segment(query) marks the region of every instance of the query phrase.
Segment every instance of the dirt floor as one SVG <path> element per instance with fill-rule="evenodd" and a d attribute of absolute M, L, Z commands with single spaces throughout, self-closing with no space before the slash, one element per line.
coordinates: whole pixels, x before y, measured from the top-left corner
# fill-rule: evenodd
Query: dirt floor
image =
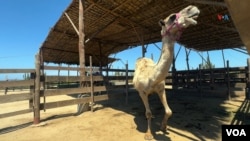
<path fill-rule="evenodd" d="M 35 141 L 40 141 L 44 140 L 49 141 L 119 141 L 140 141 L 144 140 L 144 134 L 146 130 L 147 123 L 143 104 L 137 93 L 130 93 L 127 105 L 125 101 L 124 97 L 114 100 L 105 101 L 96 103 L 94 112 L 88 111 L 76 116 L 77 105 L 45 110 L 47 112 L 41 111 L 41 116 L 42 122 L 37 126 L 32 125 L 32 113 L 17 116 L 8 118 L 2 118 L 0 124 L 0 141 L 11 141 L 15 140 L 22 141 L 26 141 L 30 140 Z M 184 95 L 170 94 L 168 97 L 169 104 L 173 112 L 173 116 L 169 120 L 167 134 L 159 131 L 160 124 L 164 113 L 162 105 L 156 95 L 150 96 L 150 104 L 154 117 L 152 121 L 152 125 L 154 137 L 154 141 L 190 141 L 199 140 L 197 141 L 221 140 L 221 124 L 250 124 L 250 108 L 249 101 L 244 100 L 244 96 L 235 98 L 230 101 L 225 100 L 221 98 L 201 97 L 195 96 L 189 97 Z M 25 102 L 18 102 L 10 104 L 0 104 L 0 114 L 29 107 L 26 100 Z M 56 96 L 54 97 L 48 97 L 46 102 L 73 98 L 69 96 Z M 4 95 L 3 94 L 0 90 L 0 95 Z M 243 113 L 247 111 L 247 115 Z"/>

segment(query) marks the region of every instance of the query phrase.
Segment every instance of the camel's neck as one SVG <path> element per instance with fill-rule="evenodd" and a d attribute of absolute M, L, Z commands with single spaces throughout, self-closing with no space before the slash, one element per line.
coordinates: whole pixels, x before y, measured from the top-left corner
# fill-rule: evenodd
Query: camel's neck
<path fill-rule="evenodd" d="M 153 79 L 154 79 L 156 83 L 158 83 L 164 80 L 167 75 L 171 64 L 173 59 L 174 45 L 174 41 L 167 36 L 164 36 L 162 39 L 162 48 L 161 55 L 155 67 L 154 66 L 154 71 L 153 75 L 154 75 Z"/>

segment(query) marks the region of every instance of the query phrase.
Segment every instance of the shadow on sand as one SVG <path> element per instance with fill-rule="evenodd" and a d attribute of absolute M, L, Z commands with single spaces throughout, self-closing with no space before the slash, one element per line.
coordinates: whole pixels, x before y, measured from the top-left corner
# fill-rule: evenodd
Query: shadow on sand
<path fill-rule="evenodd" d="M 240 124 L 237 122 L 241 121 L 242 124 L 249 124 L 249 120 L 245 120 L 248 118 L 249 119 L 250 104 L 249 100 L 241 101 L 242 105 L 238 109 L 238 110 L 233 118 L 232 115 L 222 104 L 227 100 L 218 98 L 191 96 L 179 95 L 174 95 L 170 93 L 168 97 L 168 101 L 169 105 L 173 112 L 173 114 L 168 123 L 168 133 L 164 133 L 159 130 L 161 122 L 163 118 L 164 114 L 164 110 L 162 105 L 158 97 L 159 96 L 155 94 L 149 96 L 149 101 L 153 116 L 152 123 L 152 130 L 155 140 L 160 141 L 168 141 L 175 140 L 168 135 L 171 133 L 184 138 L 187 140 L 204 140 L 208 139 L 213 140 L 219 140 L 221 131 L 221 126 L 222 122 L 227 122 L 233 124 Z M 136 125 L 136 130 L 142 133 L 145 133 L 147 129 L 147 121 L 145 117 L 145 109 L 143 104 L 137 92 L 130 92 L 128 98 L 128 104 L 125 103 L 125 94 L 118 98 L 105 101 L 97 102 L 98 104 L 102 104 L 104 107 L 95 109 L 96 110 L 100 110 L 104 108 L 109 107 L 126 113 L 134 116 L 134 121 Z M 0 129 L 0 134 L 2 134 L 18 130 L 26 127 L 32 125 L 32 122 L 12 127 Z M 62 118 L 76 115 L 76 113 L 71 113 L 62 115 L 56 115 L 42 120 L 45 121 L 58 118 Z M 190 136 L 182 132 L 183 131 L 187 132 L 193 136 Z M 243 114 L 247 112 L 249 114 Z"/>
<path fill-rule="evenodd" d="M 235 114 L 231 122 L 231 125 L 250 125 L 250 101 L 249 99 L 245 99 L 242 103 L 241 105 Z"/>
<path fill-rule="evenodd" d="M 168 97 L 168 101 L 169 105 L 173 112 L 173 114 L 168 123 L 168 133 L 164 133 L 159 130 L 161 122 L 163 118 L 164 114 L 164 109 L 157 94 L 149 95 L 149 101 L 151 109 L 153 115 L 152 124 L 152 130 L 155 140 L 162 140 L 167 141 L 174 140 L 167 135 L 173 133 L 179 136 L 181 136 L 187 140 L 208 140 L 206 139 L 215 140 L 219 140 L 221 137 L 221 126 L 224 122 L 230 124 L 232 117 L 231 111 L 222 105 L 228 102 L 228 101 L 222 98 L 206 97 L 194 96 L 176 95 L 170 94 Z M 134 116 L 134 121 L 137 126 L 136 129 L 140 132 L 145 133 L 147 129 L 147 121 L 145 117 L 145 111 L 144 106 L 139 96 L 136 92 L 130 92 L 128 99 L 128 104 L 125 104 L 125 97 L 118 99 L 101 102 L 103 105 L 125 112 Z M 193 136 L 190 136 L 182 132 L 183 131 L 187 132 Z M 236 109 L 242 109 L 235 104 Z M 247 108 L 244 106 L 249 112 L 249 103 Z M 237 113 L 234 118 L 238 118 Z M 244 101 L 239 101 L 242 102 L 244 105 Z"/>

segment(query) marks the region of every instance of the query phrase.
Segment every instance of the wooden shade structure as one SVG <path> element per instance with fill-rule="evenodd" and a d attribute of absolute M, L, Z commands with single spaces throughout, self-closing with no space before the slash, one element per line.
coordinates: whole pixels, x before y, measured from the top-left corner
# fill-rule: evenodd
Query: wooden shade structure
<path fill-rule="evenodd" d="M 105 65 L 115 60 L 116 59 L 109 58 L 110 55 L 139 45 L 143 45 L 162 41 L 161 40 L 160 32 L 161 28 L 158 24 L 159 20 L 164 18 L 170 14 L 178 11 L 189 5 L 196 5 L 201 11 L 197 25 L 189 28 L 184 31 L 182 36 L 178 43 L 186 47 L 201 51 L 215 50 L 233 48 L 242 48 L 244 45 L 231 17 L 226 4 L 223 0 L 140 0 L 83 0 L 84 12 L 84 27 L 85 41 L 84 45 L 85 51 L 85 61 L 87 66 L 89 57 L 89 56 L 93 56 L 93 66 Z M 78 43 L 79 39 L 78 35 L 79 19 L 79 0 L 72 0 L 72 2 L 61 16 L 49 33 L 46 39 L 40 49 L 44 62 L 62 63 L 71 64 L 79 64 L 79 56 Z"/>

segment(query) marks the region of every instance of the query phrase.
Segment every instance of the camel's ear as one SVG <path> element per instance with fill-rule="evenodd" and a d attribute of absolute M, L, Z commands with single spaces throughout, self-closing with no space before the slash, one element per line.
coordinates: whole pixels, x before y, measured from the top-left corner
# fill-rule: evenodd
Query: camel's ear
<path fill-rule="evenodd" d="M 160 27 L 161 26 L 165 26 L 165 22 L 161 19 L 159 22 Z"/>

